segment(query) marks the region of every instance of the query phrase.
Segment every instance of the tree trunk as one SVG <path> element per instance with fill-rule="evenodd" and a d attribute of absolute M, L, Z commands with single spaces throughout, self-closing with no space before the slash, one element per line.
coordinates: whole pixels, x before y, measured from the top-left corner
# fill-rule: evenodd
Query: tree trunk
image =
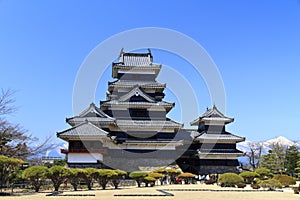
<path fill-rule="evenodd" d="M 39 192 L 40 186 L 35 186 L 35 192 Z"/>
<path fill-rule="evenodd" d="M 112 182 L 116 190 L 117 188 L 118 190 L 118 186 L 120 182 L 121 181 L 116 180 L 113 180 Z"/>
<path fill-rule="evenodd" d="M 91 184 L 87 184 L 88 190 L 92 190 Z"/>
<path fill-rule="evenodd" d="M 77 184 L 72 184 L 74 191 L 77 191 Z"/>
<path fill-rule="evenodd" d="M 56 184 L 54 187 L 54 191 L 58 191 L 59 189 L 59 185 L 57 186 Z"/>

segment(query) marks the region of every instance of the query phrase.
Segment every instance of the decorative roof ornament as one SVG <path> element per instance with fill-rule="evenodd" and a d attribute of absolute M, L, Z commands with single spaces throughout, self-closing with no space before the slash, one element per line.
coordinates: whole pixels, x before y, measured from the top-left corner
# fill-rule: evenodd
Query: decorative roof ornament
<path fill-rule="evenodd" d="M 234 121 L 234 118 L 230 118 L 226 116 L 220 111 L 217 108 L 215 104 L 214 104 L 212 108 L 210 109 L 207 108 L 206 112 L 196 119 L 194 120 L 190 123 L 193 127 L 195 125 L 197 126 L 201 124 L 211 124 L 215 123 L 220 124 L 226 124 L 230 123 Z"/>
<path fill-rule="evenodd" d="M 140 96 L 142 97 L 149 102 L 155 102 L 155 101 L 151 96 L 147 95 L 144 91 L 140 86 L 136 85 L 136 87 L 135 87 L 130 91 L 126 94 L 120 97 L 119 100 L 120 101 L 127 101 L 133 96 Z"/>
<path fill-rule="evenodd" d="M 122 63 L 123 61 L 124 48 L 121 48 L 119 55 L 119 62 Z"/>
<path fill-rule="evenodd" d="M 106 123 L 113 123 L 115 122 L 115 118 L 113 118 L 104 113 L 104 112 L 93 103 L 91 103 L 88 108 L 87 108 L 78 115 L 70 118 L 66 118 L 66 122 L 73 126 L 85 122 L 89 122 Z"/>

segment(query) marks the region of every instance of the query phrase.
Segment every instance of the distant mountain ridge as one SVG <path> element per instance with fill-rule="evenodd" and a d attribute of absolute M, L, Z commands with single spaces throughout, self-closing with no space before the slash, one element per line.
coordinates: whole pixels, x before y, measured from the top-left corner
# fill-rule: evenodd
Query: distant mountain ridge
<path fill-rule="evenodd" d="M 272 146 L 273 144 L 277 144 L 282 145 L 287 147 L 292 146 L 294 145 L 298 147 L 300 146 L 300 142 L 294 142 L 288 139 L 283 136 L 279 136 L 279 137 L 265 141 L 263 144 L 266 146 Z"/>
<path fill-rule="evenodd" d="M 272 146 L 276 144 L 278 144 L 283 146 L 286 148 L 290 147 L 291 146 L 296 146 L 299 150 L 300 148 L 300 142 L 292 141 L 288 139 L 283 136 L 281 136 L 265 141 L 258 142 L 246 141 L 238 143 L 237 144 L 237 148 L 245 153 L 250 151 L 250 146 L 253 145 L 260 144 L 263 146 L 262 151 L 262 155 L 267 154 L 270 149 L 271 151 Z M 242 163 L 246 163 L 248 162 L 248 158 L 246 156 L 242 156 L 237 159 Z"/>
<path fill-rule="evenodd" d="M 300 147 L 300 142 L 298 142 L 292 141 L 288 139 L 283 136 L 279 136 L 277 137 L 266 141 L 258 142 L 246 141 L 238 143 L 237 146 L 238 149 L 245 152 L 249 150 L 249 145 L 253 144 L 258 143 L 262 144 L 264 148 L 264 152 L 267 153 L 270 148 L 275 144 L 277 144 L 281 145 L 285 147 L 293 146 L 293 145 L 298 147 L 299 149 Z"/>
<path fill-rule="evenodd" d="M 68 144 L 65 142 L 61 142 L 56 144 L 57 146 L 53 149 L 49 150 L 42 155 L 42 156 L 53 157 L 59 157 L 64 158 L 65 156 L 65 154 L 62 154 L 60 150 L 63 149 L 68 149 Z"/>

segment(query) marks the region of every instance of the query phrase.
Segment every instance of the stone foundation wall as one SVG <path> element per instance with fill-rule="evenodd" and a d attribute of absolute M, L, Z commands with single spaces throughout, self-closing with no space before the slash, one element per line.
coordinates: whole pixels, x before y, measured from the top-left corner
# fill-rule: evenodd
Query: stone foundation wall
<path fill-rule="evenodd" d="M 238 171 L 236 167 L 234 166 L 200 166 L 199 169 L 199 174 L 221 174 L 225 173 L 230 172 L 238 173 Z"/>
<path fill-rule="evenodd" d="M 167 159 L 147 158 L 138 158 L 134 159 L 126 158 L 119 158 L 105 157 L 104 159 L 104 163 L 105 165 L 115 169 L 120 169 L 128 172 L 135 171 L 152 171 L 159 168 L 168 166 L 169 165 L 175 162 L 174 161 L 173 159 Z"/>

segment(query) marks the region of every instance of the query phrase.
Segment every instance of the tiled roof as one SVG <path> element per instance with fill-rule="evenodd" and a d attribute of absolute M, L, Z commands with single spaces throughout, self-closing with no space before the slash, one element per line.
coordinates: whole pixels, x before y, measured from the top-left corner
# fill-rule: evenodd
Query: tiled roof
<path fill-rule="evenodd" d="M 153 57 L 151 53 L 150 49 L 148 49 L 148 52 L 144 53 L 136 53 L 124 52 L 122 47 L 119 57 L 119 63 L 116 64 L 121 64 L 127 66 L 146 66 L 151 65 L 153 61 Z"/>
<path fill-rule="evenodd" d="M 124 102 L 116 100 L 111 100 L 109 101 L 103 101 L 101 102 L 101 106 L 105 106 L 118 105 L 125 105 L 130 107 L 134 107 L 151 106 L 162 106 L 172 108 L 174 105 L 174 103 L 164 102 L 166 101 L 152 102 Z"/>
<path fill-rule="evenodd" d="M 136 81 L 132 80 L 128 81 L 126 80 L 116 80 L 118 81 L 110 82 L 109 81 L 109 86 L 125 87 L 132 87 L 136 85 L 137 85 L 143 88 L 165 88 L 166 86 L 166 84 L 165 83 L 161 83 L 154 81 Z"/>
<path fill-rule="evenodd" d="M 91 103 L 88 108 L 87 108 L 77 116 L 75 116 L 71 118 L 67 118 L 66 120 L 70 125 L 74 125 L 80 123 L 81 123 L 87 120 L 91 122 L 106 123 L 114 123 L 115 119 L 109 116 L 103 112 L 100 108 L 96 107 L 94 103 Z"/>
<path fill-rule="evenodd" d="M 184 125 L 171 120 L 162 121 L 156 120 L 117 120 L 116 122 L 117 126 L 121 127 L 138 128 L 152 128 L 150 127 L 159 128 L 180 128 Z"/>
<path fill-rule="evenodd" d="M 195 136 L 195 140 L 217 140 L 215 141 L 220 140 L 227 140 L 240 141 L 244 141 L 245 139 L 246 138 L 242 137 L 232 134 L 228 132 L 227 132 L 220 134 L 211 134 L 211 133 L 209 134 L 205 132 L 201 132 L 203 133 L 199 133 L 199 135 Z"/>
<path fill-rule="evenodd" d="M 114 120 L 113 120 L 109 118 L 92 117 L 81 117 L 75 116 L 77 117 L 67 118 L 66 120 L 69 124 L 74 125 L 82 123 L 86 121 L 88 121 L 95 124 L 110 124 L 114 123 Z"/>
<path fill-rule="evenodd" d="M 150 51 L 146 53 L 131 53 L 123 52 L 123 50 L 121 50 L 121 52 L 119 56 L 119 61 L 116 63 L 112 63 L 112 69 L 113 67 L 112 76 L 115 78 L 119 77 L 118 76 L 118 71 L 121 70 L 133 72 L 138 72 L 146 70 L 154 71 L 155 72 L 155 76 L 157 76 L 161 68 L 161 66 L 162 65 L 153 63 L 153 59 L 152 55 Z"/>
<path fill-rule="evenodd" d="M 214 121 L 223 122 L 225 124 L 229 123 L 235 120 L 232 118 L 227 117 L 217 109 L 217 108 L 214 104 L 213 108 L 209 109 L 207 109 L 207 111 L 199 117 L 191 122 L 190 124 L 193 126 L 194 125 L 199 125 L 201 121 L 202 122 L 208 121 Z"/>
<path fill-rule="evenodd" d="M 82 123 L 64 131 L 60 132 L 57 133 L 57 137 L 61 138 L 62 139 L 76 138 L 87 137 L 106 137 L 108 133 L 102 129 L 98 127 L 87 121 L 83 123 Z"/>
<path fill-rule="evenodd" d="M 124 53 L 122 58 L 121 58 L 124 65 L 129 66 L 147 66 L 151 64 L 152 63 L 151 58 L 151 54 L 147 53 L 140 54 Z"/>

